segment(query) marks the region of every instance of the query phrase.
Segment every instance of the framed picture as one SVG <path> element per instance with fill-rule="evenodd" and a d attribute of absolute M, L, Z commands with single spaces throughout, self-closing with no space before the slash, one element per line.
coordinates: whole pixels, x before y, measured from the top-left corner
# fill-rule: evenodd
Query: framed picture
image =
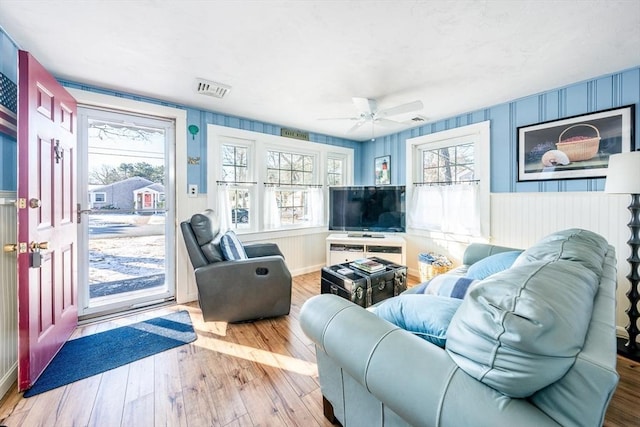
<path fill-rule="evenodd" d="M 390 154 L 385 156 L 376 157 L 374 161 L 375 185 L 387 185 L 391 184 L 390 165 Z"/>
<path fill-rule="evenodd" d="M 634 105 L 526 126 L 518 127 L 518 181 L 531 181 L 597 178 L 606 176 L 609 156 L 613 154 L 630 151 L 633 139 L 634 125 Z"/>

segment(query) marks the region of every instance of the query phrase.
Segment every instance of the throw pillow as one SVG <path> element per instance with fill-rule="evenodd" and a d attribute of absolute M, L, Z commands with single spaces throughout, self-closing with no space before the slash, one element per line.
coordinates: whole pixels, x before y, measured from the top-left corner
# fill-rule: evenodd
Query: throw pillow
<path fill-rule="evenodd" d="M 388 299 L 371 309 L 379 317 L 432 343 L 441 347 L 445 347 L 447 329 L 452 318 L 462 301 L 458 299 L 428 295 L 414 294 L 410 295 L 402 295 Z"/>
<path fill-rule="evenodd" d="M 226 260 L 239 260 L 248 259 L 246 253 L 242 244 L 237 237 L 237 235 L 231 230 L 225 233 L 222 237 L 220 241 L 220 247 Z"/>
<path fill-rule="evenodd" d="M 426 283 L 423 293 L 429 295 L 434 295 L 459 299 L 463 299 L 472 285 L 476 284 L 477 281 L 471 278 L 452 274 L 442 274 L 435 277 Z"/>
<path fill-rule="evenodd" d="M 467 277 L 474 279 L 481 280 L 491 275 L 505 270 L 511 267 L 522 251 L 509 251 L 495 254 L 487 257 L 469 266 L 467 273 Z"/>

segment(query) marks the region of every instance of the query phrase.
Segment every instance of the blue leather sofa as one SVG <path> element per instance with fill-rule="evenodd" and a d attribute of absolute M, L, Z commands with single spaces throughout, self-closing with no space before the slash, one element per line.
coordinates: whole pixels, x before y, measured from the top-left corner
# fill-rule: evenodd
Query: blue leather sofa
<path fill-rule="evenodd" d="M 301 326 L 306 335 L 315 343 L 319 375 L 326 418 L 339 421 L 344 427 L 357 426 L 601 426 L 608 405 L 617 385 L 615 327 L 616 258 L 614 248 L 597 234 L 578 228 L 551 234 L 523 252 L 509 269 L 489 276 L 469 290 L 449 324 L 445 349 L 433 344 L 380 318 L 371 312 L 334 295 L 324 294 L 309 299 L 301 309 Z M 474 243 L 465 252 L 464 265 L 449 274 L 464 274 L 468 266 L 493 253 L 511 249 Z"/>

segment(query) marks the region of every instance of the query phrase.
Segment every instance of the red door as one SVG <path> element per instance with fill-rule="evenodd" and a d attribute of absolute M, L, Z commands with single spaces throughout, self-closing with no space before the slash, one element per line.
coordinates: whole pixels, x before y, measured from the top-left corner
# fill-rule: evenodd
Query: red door
<path fill-rule="evenodd" d="M 18 384 L 21 391 L 30 388 L 73 331 L 77 324 L 77 235 L 75 213 L 76 126 L 77 106 L 73 97 L 27 52 L 20 50 L 18 65 L 19 76 L 18 87 L 18 276 L 19 344 Z"/>

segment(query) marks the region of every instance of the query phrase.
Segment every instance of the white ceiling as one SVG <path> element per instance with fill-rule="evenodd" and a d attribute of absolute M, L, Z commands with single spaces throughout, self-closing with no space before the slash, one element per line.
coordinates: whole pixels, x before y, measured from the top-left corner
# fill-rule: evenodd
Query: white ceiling
<path fill-rule="evenodd" d="M 613 72 L 640 65 L 640 0 L 601 1 L 523 0 L 454 1 L 434 0 L 288 1 L 102 0 L 0 0 L 0 25 L 22 49 L 29 51 L 47 68 L 60 78 L 226 114 L 356 140 L 365 140 L 373 136 L 370 123 L 351 133 L 346 133 L 356 122 L 347 120 L 318 120 L 329 117 L 354 117 L 358 115 L 351 97 L 375 98 L 381 110 L 420 99 L 424 104 L 423 110 L 390 118 L 408 123 L 394 128 L 375 126 L 375 137 L 417 126 L 407 121 L 418 115 L 434 121 Z M 205 78 L 233 87 L 223 100 L 195 93 L 195 78 Z"/>

